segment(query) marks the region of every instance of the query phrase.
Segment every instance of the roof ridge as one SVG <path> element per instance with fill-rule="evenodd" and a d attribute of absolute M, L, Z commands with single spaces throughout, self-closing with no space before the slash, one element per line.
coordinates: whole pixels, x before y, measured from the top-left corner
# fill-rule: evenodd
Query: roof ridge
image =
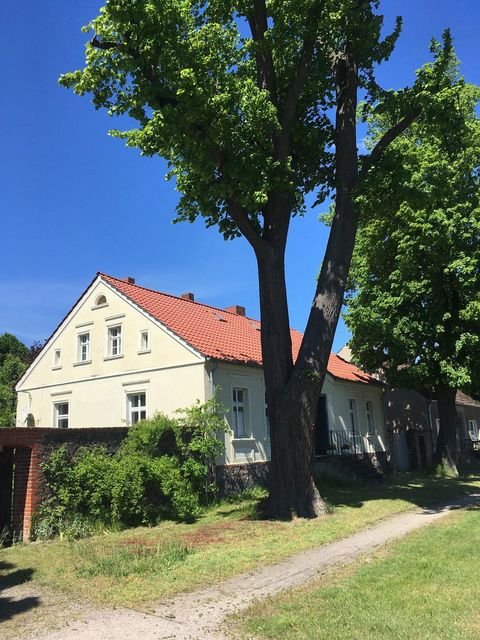
<path fill-rule="evenodd" d="M 202 302 L 187 299 L 180 296 L 143 286 L 136 283 L 130 283 L 122 279 L 99 271 L 96 276 L 106 277 L 128 285 L 136 287 L 152 293 L 158 294 L 178 300 L 182 300 L 186 302 L 201 306 L 237 317 L 241 317 L 260 324 L 260 320 L 247 316 L 248 315 L 242 316 L 234 312 Z"/>

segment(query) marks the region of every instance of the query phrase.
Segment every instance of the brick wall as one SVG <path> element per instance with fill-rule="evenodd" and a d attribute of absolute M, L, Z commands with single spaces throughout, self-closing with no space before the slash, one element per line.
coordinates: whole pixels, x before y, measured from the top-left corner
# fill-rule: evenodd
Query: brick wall
<path fill-rule="evenodd" d="M 30 536 L 32 519 L 46 494 L 45 481 L 41 467 L 41 463 L 49 456 L 52 450 L 63 444 L 72 452 L 84 445 L 103 444 L 112 449 L 116 449 L 127 433 L 127 427 L 117 428 L 80 428 L 68 429 L 44 428 L 16 428 L 0 429 L 0 454 L 7 460 L 13 452 L 14 469 L 12 511 L 10 515 L 11 525 L 15 536 L 27 540 Z M 8 500 L 5 496 L 0 503 L 4 514 L 0 513 L 0 523 L 5 519 L 5 515 L 8 510 Z"/>

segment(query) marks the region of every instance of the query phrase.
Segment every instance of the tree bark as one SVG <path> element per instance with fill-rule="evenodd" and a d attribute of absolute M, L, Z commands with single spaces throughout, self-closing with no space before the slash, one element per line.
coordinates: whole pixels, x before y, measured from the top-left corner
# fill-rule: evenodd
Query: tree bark
<path fill-rule="evenodd" d="M 437 402 L 440 421 L 440 427 L 433 460 L 435 466 L 440 466 L 453 475 L 458 475 L 457 464 L 457 438 L 458 420 L 456 408 L 456 389 L 446 386 L 439 386 L 436 389 Z"/>
<path fill-rule="evenodd" d="M 262 349 L 271 438 L 271 465 L 270 510 L 278 517 L 315 517 L 326 512 L 326 506 L 317 489 L 312 473 L 313 444 L 317 405 L 325 377 L 336 326 L 340 312 L 349 268 L 353 251 L 358 220 L 353 193 L 359 176 L 356 140 L 357 70 L 354 57 L 350 52 L 340 55 L 336 64 L 337 82 L 336 155 L 336 211 L 310 314 L 299 355 L 294 366 L 292 359 L 284 269 L 286 229 L 276 237 L 272 230 L 276 225 L 267 225 L 268 250 L 257 251 L 262 327 Z M 283 219 L 280 214 L 273 219 Z"/>

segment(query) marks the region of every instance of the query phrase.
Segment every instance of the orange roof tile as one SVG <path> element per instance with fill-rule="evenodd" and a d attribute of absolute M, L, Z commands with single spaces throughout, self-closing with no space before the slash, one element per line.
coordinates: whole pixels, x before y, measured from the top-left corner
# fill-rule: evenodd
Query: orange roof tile
<path fill-rule="evenodd" d="M 262 359 L 259 321 L 204 304 L 149 289 L 99 272 L 100 277 L 120 292 L 200 353 L 207 357 L 221 360 L 261 366 Z M 378 383 L 374 378 L 332 353 L 329 358 L 328 371 L 332 376 L 344 380 L 366 383 Z M 302 333 L 291 329 L 293 358 L 296 359 L 302 340 Z"/>

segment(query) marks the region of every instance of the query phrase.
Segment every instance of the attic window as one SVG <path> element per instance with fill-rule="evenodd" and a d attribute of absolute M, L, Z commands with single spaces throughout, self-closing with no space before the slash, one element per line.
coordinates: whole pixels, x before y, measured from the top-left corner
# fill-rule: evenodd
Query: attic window
<path fill-rule="evenodd" d="M 103 306 L 107 305 L 107 300 L 105 295 L 103 294 L 102 294 L 98 296 L 95 301 L 95 307 Z"/>
<path fill-rule="evenodd" d="M 218 313 L 214 312 L 214 314 L 217 319 L 222 322 L 227 322 L 227 319 L 223 316 Z"/>

